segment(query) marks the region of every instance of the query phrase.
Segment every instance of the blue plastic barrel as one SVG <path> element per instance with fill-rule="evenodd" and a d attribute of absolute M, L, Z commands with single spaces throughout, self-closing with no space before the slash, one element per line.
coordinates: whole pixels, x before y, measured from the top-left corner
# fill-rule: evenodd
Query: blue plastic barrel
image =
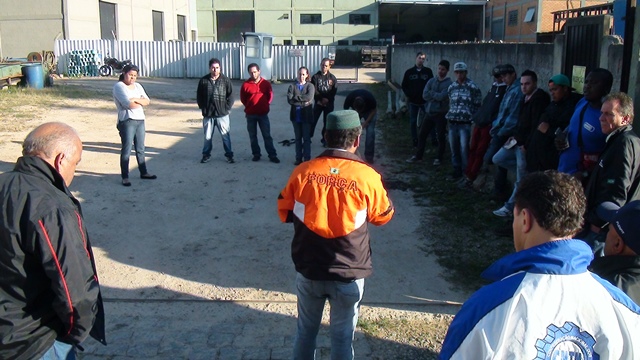
<path fill-rule="evenodd" d="M 43 68 L 41 63 L 33 63 L 29 64 L 24 64 L 22 68 L 22 72 L 25 77 L 27 86 L 37 89 L 42 89 L 44 86 L 44 77 Z"/>

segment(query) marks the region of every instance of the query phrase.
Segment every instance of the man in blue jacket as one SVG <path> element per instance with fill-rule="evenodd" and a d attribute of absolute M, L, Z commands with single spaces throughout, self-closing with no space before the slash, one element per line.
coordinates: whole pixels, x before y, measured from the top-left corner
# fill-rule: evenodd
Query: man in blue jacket
<path fill-rule="evenodd" d="M 586 269 L 593 257 L 590 247 L 584 241 L 571 238 L 580 230 L 585 203 L 582 187 L 575 177 L 553 170 L 528 174 L 522 179 L 516 194 L 513 227 L 515 253 L 505 256 L 485 270 L 482 276 L 495 282 L 480 289 L 465 303 L 452 322 L 443 344 L 440 359 L 631 359 L 640 354 L 640 343 L 636 341 L 640 328 L 640 307 L 619 289 Z"/>

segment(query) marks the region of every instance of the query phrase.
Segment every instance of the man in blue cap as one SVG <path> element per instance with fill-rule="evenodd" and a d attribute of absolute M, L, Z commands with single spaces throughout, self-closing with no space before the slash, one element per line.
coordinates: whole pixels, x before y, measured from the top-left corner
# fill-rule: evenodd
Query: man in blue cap
<path fill-rule="evenodd" d="M 640 199 L 628 203 L 618 210 L 613 212 L 604 246 L 604 256 L 594 259 L 590 266 L 590 270 L 618 287 L 637 303 L 640 303 L 640 221 Z M 616 207 L 614 203 L 607 203 Z"/>

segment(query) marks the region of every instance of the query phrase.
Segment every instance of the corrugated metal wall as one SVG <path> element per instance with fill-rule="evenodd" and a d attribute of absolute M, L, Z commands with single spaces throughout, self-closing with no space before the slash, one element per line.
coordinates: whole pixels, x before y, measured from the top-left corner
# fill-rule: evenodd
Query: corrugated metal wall
<path fill-rule="evenodd" d="M 314 46 L 273 46 L 273 76 L 280 80 L 294 80 L 297 76 L 297 70 L 302 66 L 306 66 L 309 70 L 311 76 L 318 70 L 322 58 L 327 57 L 329 53 L 329 46 L 312 45 Z"/>
<path fill-rule="evenodd" d="M 58 73 L 67 74 L 67 66 L 70 52 L 76 50 L 94 50 L 101 55 L 102 60 L 108 56 L 115 57 L 120 60 L 129 59 L 140 68 L 140 76 L 176 78 L 198 78 L 208 73 L 208 60 L 213 57 L 220 59 L 223 73 L 233 79 L 241 79 L 246 78 L 244 46 L 239 43 L 183 42 L 131 41 L 101 40 L 56 40 L 54 50 L 58 63 Z M 330 46 L 273 46 L 273 65 L 272 76 L 280 80 L 290 80 L 295 79 L 298 67 L 307 66 L 312 74 L 318 70 L 321 59 L 329 55 Z"/>

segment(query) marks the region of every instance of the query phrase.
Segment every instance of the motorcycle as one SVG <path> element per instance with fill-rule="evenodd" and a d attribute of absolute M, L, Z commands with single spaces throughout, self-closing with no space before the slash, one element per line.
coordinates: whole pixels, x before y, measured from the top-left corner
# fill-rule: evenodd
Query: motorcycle
<path fill-rule="evenodd" d="M 100 76 L 110 76 L 116 71 L 122 71 L 125 66 L 132 64 L 131 60 L 126 60 L 120 61 L 116 58 L 106 57 L 104 61 L 104 65 L 100 66 L 99 71 Z"/>

